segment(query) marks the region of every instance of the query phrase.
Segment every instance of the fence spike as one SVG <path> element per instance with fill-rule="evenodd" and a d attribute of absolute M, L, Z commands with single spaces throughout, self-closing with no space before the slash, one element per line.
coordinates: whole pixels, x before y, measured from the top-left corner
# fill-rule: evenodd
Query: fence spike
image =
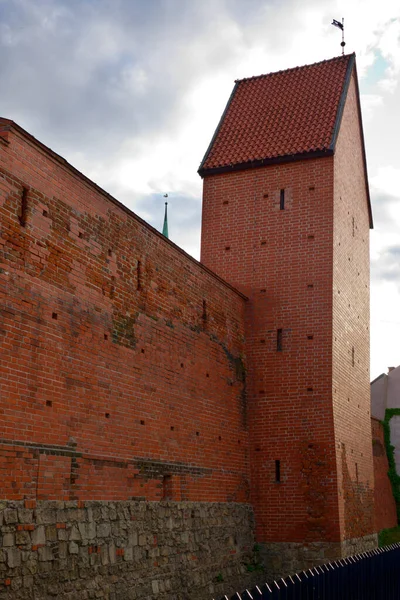
<path fill-rule="evenodd" d="M 262 593 L 259 587 L 257 585 L 256 587 L 257 591 L 261 594 L 259 595 L 262 595 Z"/>
<path fill-rule="evenodd" d="M 252 600 L 253 600 L 253 596 L 252 595 L 248 589 L 246 589 L 246 591 L 248 595 L 251 599 Z"/>

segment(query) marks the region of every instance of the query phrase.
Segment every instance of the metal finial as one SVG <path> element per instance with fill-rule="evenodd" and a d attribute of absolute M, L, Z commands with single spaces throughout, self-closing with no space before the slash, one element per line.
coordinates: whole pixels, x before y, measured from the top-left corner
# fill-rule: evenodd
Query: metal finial
<path fill-rule="evenodd" d="M 342 22 L 338 21 L 334 19 L 333 20 L 331 24 L 340 29 L 341 29 L 342 33 L 342 39 L 341 43 L 342 51 L 342 55 L 344 55 L 344 49 L 345 45 L 344 36 L 344 18 L 342 18 Z"/>
<path fill-rule="evenodd" d="M 165 202 L 165 210 L 163 227 L 162 234 L 167 238 L 169 238 L 168 229 L 168 217 L 167 210 L 168 202 Z M 168 193 L 164 195 L 165 198 L 168 197 Z"/>

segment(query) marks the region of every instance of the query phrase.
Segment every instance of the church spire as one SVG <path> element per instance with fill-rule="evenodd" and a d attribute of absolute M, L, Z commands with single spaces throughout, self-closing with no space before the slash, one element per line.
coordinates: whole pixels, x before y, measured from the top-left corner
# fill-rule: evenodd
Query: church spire
<path fill-rule="evenodd" d="M 165 202 L 165 210 L 163 227 L 162 234 L 167 238 L 169 238 L 168 231 L 168 219 L 167 210 L 168 202 Z"/>

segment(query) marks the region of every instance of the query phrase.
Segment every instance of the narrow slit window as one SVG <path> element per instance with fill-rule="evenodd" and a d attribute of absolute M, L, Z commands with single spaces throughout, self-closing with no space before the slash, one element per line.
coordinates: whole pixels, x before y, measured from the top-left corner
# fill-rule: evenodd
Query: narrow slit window
<path fill-rule="evenodd" d="M 285 189 L 281 189 L 280 192 L 280 210 L 284 210 L 285 208 Z"/>
<path fill-rule="evenodd" d="M 354 368 L 355 364 L 355 350 L 353 346 L 352 348 L 352 365 Z"/>
<path fill-rule="evenodd" d="M 18 217 L 21 226 L 25 228 L 27 217 L 27 212 L 28 204 L 27 200 L 28 192 L 28 188 L 24 187 L 23 186 L 22 191 L 20 209 Z"/>
<path fill-rule="evenodd" d="M 275 460 L 275 481 L 277 482 L 281 482 L 281 461 L 279 460 Z"/>
<path fill-rule="evenodd" d="M 280 327 L 280 329 L 277 329 L 276 345 L 276 349 L 279 353 L 280 352 L 283 350 L 283 331 Z"/>
<path fill-rule="evenodd" d="M 163 476 L 162 485 L 162 499 L 166 501 L 171 500 L 172 500 L 172 476 L 168 474 Z"/>
<path fill-rule="evenodd" d="M 137 264 L 137 290 L 141 290 L 141 261 L 138 261 Z"/>
<path fill-rule="evenodd" d="M 206 300 L 203 300 L 203 306 L 202 319 L 204 326 L 207 322 L 207 305 Z"/>
<path fill-rule="evenodd" d="M 352 220 L 352 236 L 355 237 L 355 219 L 353 215 Z"/>

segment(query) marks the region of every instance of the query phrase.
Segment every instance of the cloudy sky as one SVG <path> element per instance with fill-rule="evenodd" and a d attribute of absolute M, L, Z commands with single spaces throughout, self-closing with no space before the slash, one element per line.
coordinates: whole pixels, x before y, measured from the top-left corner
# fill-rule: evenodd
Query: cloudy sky
<path fill-rule="evenodd" d="M 101 0 L 0 0 L 0 116 L 10 117 L 157 228 L 162 228 L 164 193 L 169 193 L 170 238 L 198 259 L 199 255 L 201 196 L 201 180 L 196 172 L 236 79 L 331 58 L 340 53 L 340 31 L 331 25 L 331 20 L 345 18 L 347 52 L 356 51 L 375 227 L 371 235 L 371 379 L 400 361 L 400 0 L 303 0 Z"/>

